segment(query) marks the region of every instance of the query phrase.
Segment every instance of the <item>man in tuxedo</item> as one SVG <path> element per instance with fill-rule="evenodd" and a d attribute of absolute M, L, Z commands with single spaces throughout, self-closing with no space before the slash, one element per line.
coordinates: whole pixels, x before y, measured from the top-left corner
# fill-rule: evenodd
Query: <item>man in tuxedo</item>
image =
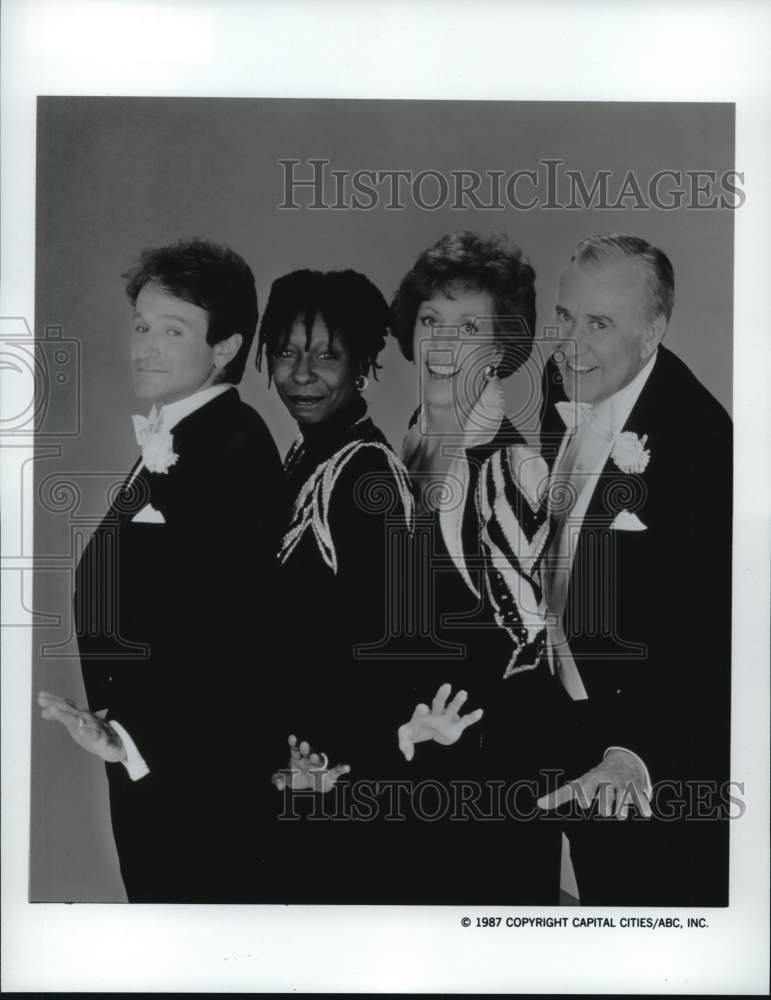
<path fill-rule="evenodd" d="M 142 454 L 82 555 L 76 575 L 75 618 L 89 711 L 45 691 L 38 695 L 43 717 L 61 722 L 81 747 L 106 759 L 114 836 L 129 900 L 157 902 L 229 902 L 254 898 L 261 886 L 260 799 L 274 794 L 270 781 L 275 749 L 262 744 L 258 697 L 269 669 L 275 581 L 274 560 L 282 533 L 283 473 L 276 447 L 260 415 L 240 400 L 237 389 L 256 328 L 258 313 L 254 278 L 247 264 L 230 249 L 201 239 L 145 251 L 128 277 L 127 292 L 134 311 L 131 350 L 135 395 L 153 405 L 148 417 L 133 418 Z"/>
<path fill-rule="evenodd" d="M 562 812 L 583 904 L 727 905 L 728 858 L 726 784 L 729 774 L 732 458 L 732 427 L 724 410 L 676 355 L 662 345 L 675 298 L 672 264 L 661 250 L 634 236 L 605 235 L 580 242 L 560 280 L 557 306 L 560 340 L 545 372 L 541 448 L 551 467 L 549 501 L 554 530 L 543 581 L 551 618 L 550 662 L 571 698 L 562 733 L 568 782 L 539 803 Z"/>

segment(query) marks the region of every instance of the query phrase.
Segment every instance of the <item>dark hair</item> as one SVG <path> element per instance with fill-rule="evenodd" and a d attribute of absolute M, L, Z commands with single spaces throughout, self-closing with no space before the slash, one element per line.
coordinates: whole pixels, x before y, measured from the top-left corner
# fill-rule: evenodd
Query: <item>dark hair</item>
<path fill-rule="evenodd" d="M 569 261 L 584 264 L 588 262 L 599 262 L 616 257 L 639 258 L 646 271 L 647 281 L 647 291 L 646 300 L 643 307 L 646 320 L 650 323 L 662 314 L 668 322 L 674 306 L 674 274 L 672 265 L 668 257 L 660 250 L 641 238 L 632 236 L 610 233 L 587 238 L 578 243 Z"/>
<path fill-rule="evenodd" d="M 242 344 L 237 354 L 224 368 L 218 381 L 236 384 L 241 380 L 249 351 L 254 338 L 258 317 L 258 308 L 254 277 L 250 268 L 239 255 L 227 247 L 208 240 L 194 238 L 163 247 L 144 249 L 135 267 L 122 276 L 127 279 L 127 294 L 133 306 L 142 288 L 149 283 L 156 283 L 172 296 L 200 307 L 208 312 L 207 344 L 214 346 L 237 332 L 242 338 Z"/>
<path fill-rule="evenodd" d="M 376 379 L 378 367 L 377 358 L 384 346 L 390 323 L 390 311 L 384 297 L 374 284 L 362 274 L 350 269 L 325 272 L 305 269 L 292 272 L 273 282 L 260 328 L 256 360 L 258 371 L 262 368 L 263 354 L 267 357 L 268 380 L 272 379 L 274 357 L 287 338 L 295 322 L 299 319 L 303 321 L 309 346 L 313 325 L 318 315 L 322 319 L 331 336 L 338 335 L 353 359 L 364 374 L 372 373 Z"/>
<path fill-rule="evenodd" d="M 523 364 L 531 353 L 535 324 L 535 272 L 519 247 L 502 234 L 484 238 L 470 231 L 460 231 L 445 236 L 419 256 L 414 266 L 402 280 L 392 304 L 393 333 L 406 360 L 413 360 L 413 339 L 417 313 L 421 304 L 438 293 L 452 296 L 454 289 L 463 288 L 486 292 L 491 296 L 495 313 L 493 331 L 503 350 L 502 360 L 497 369 L 499 377 L 506 377 Z"/>

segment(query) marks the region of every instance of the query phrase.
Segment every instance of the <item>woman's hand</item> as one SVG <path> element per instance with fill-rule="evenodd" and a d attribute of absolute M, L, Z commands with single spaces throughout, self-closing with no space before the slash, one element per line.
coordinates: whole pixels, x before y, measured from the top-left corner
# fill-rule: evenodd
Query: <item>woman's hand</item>
<path fill-rule="evenodd" d="M 348 764 L 338 764 L 330 769 L 326 755 L 313 752 L 307 741 L 298 742 L 297 737 L 290 734 L 288 741 L 290 748 L 290 759 L 287 769 L 274 774 L 271 779 L 278 790 L 283 791 L 288 787 L 293 791 L 311 790 L 322 793 L 326 793 L 333 788 L 339 778 L 352 770 Z"/>
<path fill-rule="evenodd" d="M 410 721 L 399 728 L 398 733 L 399 748 L 408 762 L 414 758 L 414 745 L 422 741 L 432 740 L 442 745 L 450 745 L 456 742 L 467 728 L 481 719 L 484 710 L 478 709 L 461 717 L 458 713 L 468 697 L 467 692 L 462 690 L 447 704 L 452 688 L 450 684 L 444 684 L 438 689 L 430 708 L 424 704 L 417 705 Z"/>

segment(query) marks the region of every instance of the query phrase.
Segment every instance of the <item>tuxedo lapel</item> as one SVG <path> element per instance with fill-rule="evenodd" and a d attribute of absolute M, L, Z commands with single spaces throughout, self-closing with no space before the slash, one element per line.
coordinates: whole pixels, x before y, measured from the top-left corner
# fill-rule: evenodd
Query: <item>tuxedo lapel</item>
<path fill-rule="evenodd" d="M 622 429 L 646 440 L 645 446 L 651 455 L 649 465 L 642 474 L 633 474 L 622 471 L 610 455 L 592 488 L 592 493 L 579 534 L 568 589 L 566 608 L 568 612 L 575 607 L 582 607 L 584 602 L 578 600 L 573 588 L 583 587 L 603 569 L 599 564 L 602 536 L 614 535 L 614 559 L 623 561 L 623 538 L 638 532 L 612 531 L 611 526 L 619 515 L 632 514 L 646 530 L 656 526 L 663 515 L 661 503 L 666 491 L 661 488 L 667 474 L 663 443 L 666 438 L 666 429 L 671 420 L 668 385 L 671 381 L 671 363 L 677 361 L 669 351 L 661 347 L 654 367 Z M 570 621 L 571 631 L 581 632 L 582 622 Z M 614 561 L 615 570 L 621 574 L 624 568 Z M 609 584 L 603 580 L 601 586 L 606 594 Z M 639 536 L 631 542 L 638 545 L 643 541 Z"/>
<path fill-rule="evenodd" d="M 113 516 L 121 520 L 130 520 L 148 504 L 152 503 L 152 475 L 144 466 L 136 472 L 141 460 L 140 458 L 135 464 L 114 499 L 107 517 Z"/>
<path fill-rule="evenodd" d="M 121 569 L 115 568 L 116 579 L 129 580 L 128 586 L 122 585 L 124 592 L 123 618 L 128 621 L 132 616 L 126 595 L 135 595 L 143 589 L 148 566 L 158 565 L 165 572 L 180 554 L 172 555 L 182 532 L 189 530 L 189 520 L 200 490 L 211 485 L 207 480 L 207 470 L 215 458 L 220 459 L 235 437 L 232 428 L 237 425 L 240 401 L 237 391 L 233 389 L 221 394 L 182 420 L 172 430 L 174 449 L 180 459 L 164 473 L 151 472 L 137 460 L 121 486 L 115 493 L 106 515 L 87 543 L 77 569 L 76 597 L 86 614 L 89 593 L 96 602 L 104 596 L 97 588 L 101 586 L 102 567 L 120 552 Z M 149 505 L 160 515 L 138 521 L 135 516 Z M 91 632 L 97 633 L 99 623 L 89 626 Z"/>
<path fill-rule="evenodd" d="M 228 429 L 232 427 L 237 418 L 240 400 L 237 390 L 232 388 L 195 410 L 171 429 L 173 449 L 178 459 L 163 473 L 151 472 L 143 468 L 136 482 L 144 478 L 149 495 L 145 502 L 149 502 L 167 519 L 172 512 L 185 513 L 185 497 L 205 476 L 213 455 L 221 455 L 228 445 L 229 437 Z"/>
<path fill-rule="evenodd" d="M 172 476 L 175 470 L 182 472 L 183 460 L 195 459 L 210 448 L 215 440 L 222 449 L 222 431 L 232 425 L 240 405 L 240 398 L 236 389 L 232 388 L 200 407 L 177 423 L 171 431 L 174 444 L 174 451 L 179 455 L 179 461 L 169 469 L 168 475 Z"/>
<path fill-rule="evenodd" d="M 646 438 L 645 447 L 651 457 L 648 466 L 641 475 L 623 472 L 610 455 L 593 490 L 584 525 L 608 527 L 622 510 L 637 510 L 650 492 L 652 483 L 657 484 L 663 466 L 661 445 L 665 437 L 665 429 L 671 425 L 670 407 L 666 404 L 671 394 L 667 391 L 669 360 L 673 356 L 665 348 L 659 348 L 660 354 L 649 377 L 627 419 L 621 433 L 634 433 L 639 439 Z"/>

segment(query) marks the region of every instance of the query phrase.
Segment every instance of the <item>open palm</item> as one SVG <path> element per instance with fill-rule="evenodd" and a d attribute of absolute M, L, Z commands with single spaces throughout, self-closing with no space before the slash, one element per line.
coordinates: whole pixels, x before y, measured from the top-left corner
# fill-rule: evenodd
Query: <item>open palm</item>
<path fill-rule="evenodd" d="M 407 761 L 413 760 L 415 744 L 431 740 L 442 745 L 453 745 L 468 727 L 481 719 L 484 710 L 478 709 L 463 716 L 458 713 L 468 698 L 467 692 L 461 690 L 447 703 L 452 689 L 451 684 L 443 684 L 437 691 L 430 707 L 422 703 L 417 705 L 409 722 L 401 726 L 398 731 L 399 748 Z"/>

